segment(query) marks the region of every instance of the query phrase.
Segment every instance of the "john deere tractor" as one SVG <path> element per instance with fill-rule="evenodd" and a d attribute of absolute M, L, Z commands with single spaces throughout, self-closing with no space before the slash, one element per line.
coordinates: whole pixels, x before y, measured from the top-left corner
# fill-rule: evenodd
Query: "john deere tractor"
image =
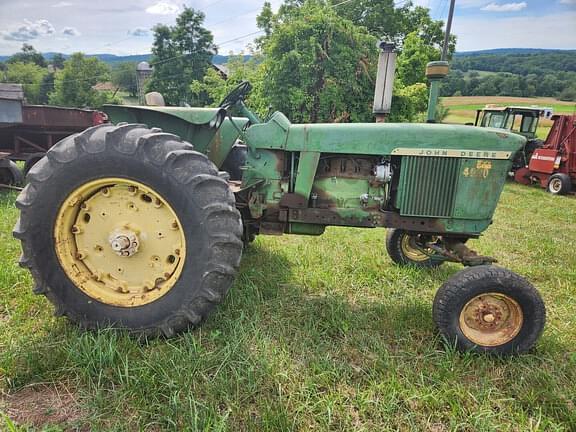
<path fill-rule="evenodd" d="M 514 155 L 526 142 L 522 136 L 498 129 L 432 124 L 293 124 L 279 111 L 263 122 L 243 104 L 251 85 L 242 82 L 216 109 L 196 108 L 109 106 L 105 109 L 113 123 L 93 127 L 59 142 L 31 170 L 17 204 L 21 214 L 13 233 L 22 243 L 21 265 L 30 269 L 35 281 L 34 291 L 49 298 L 58 313 L 87 329 L 110 326 L 146 335 L 169 337 L 197 325 L 220 303 L 233 283 L 245 245 L 259 235 L 321 235 L 327 226 L 387 228 L 386 248 L 393 263 L 424 268 L 436 267 L 449 260 L 468 266 L 448 279 L 435 296 L 432 315 L 443 336 L 461 349 L 495 353 L 523 352 L 532 348 L 544 327 L 545 309 L 540 295 L 528 281 L 508 270 L 492 265 L 495 259 L 478 254 L 467 246 L 467 240 L 478 238 L 489 226 Z"/>
<path fill-rule="evenodd" d="M 513 161 L 512 168 L 514 172 L 519 169 L 527 166 L 535 150 L 543 146 L 543 141 L 537 138 L 536 133 L 540 118 L 550 119 L 552 116 L 552 108 L 548 108 L 517 106 L 510 106 L 502 107 L 487 105 L 485 108 L 477 111 L 476 117 L 474 125 L 484 127 L 501 128 L 521 135 L 526 138 L 525 144 L 517 153 Z"/>

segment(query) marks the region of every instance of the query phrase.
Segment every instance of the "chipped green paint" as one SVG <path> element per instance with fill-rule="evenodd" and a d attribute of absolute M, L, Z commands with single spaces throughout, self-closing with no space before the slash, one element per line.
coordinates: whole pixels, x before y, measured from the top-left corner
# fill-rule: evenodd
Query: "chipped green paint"
<path fill-rule="evenodd" d="M 240 135 L 240 132 L 245 128 L 249 121 L 249 120 L 245 118 L 233 117 L 233 119 L 226 118 L 210 143 L 205 152 L 215 165 L 220 168 Z"/>
<path fill-rule="evenodd" d="M 316 235 L 321 234 L 327 225 L 374 227 L 395 226 L 415 231 L 459 234 L 476 237 L 489 226 L 514 155 L 524 144 L 525 138 L 499 129 L 437 124 L 293 124 L 281 113 L 275 113 L 263 124 L 254 115 L 224 120 L 224 111 L 220 109 L 106 106 L 106 111 L 114 122 L 144 123 L 178 135 L 190 142 L 220 167 L 238 138 L 249 147 L 239 193 L 247 211 L 243 216 L 253 223 L 267 222 L 267 233 L 281 228 L 283 232 Z M 375 179 L 374 169 L 383 161 L 393 166 L 393 181 L 389 183 Z"/>

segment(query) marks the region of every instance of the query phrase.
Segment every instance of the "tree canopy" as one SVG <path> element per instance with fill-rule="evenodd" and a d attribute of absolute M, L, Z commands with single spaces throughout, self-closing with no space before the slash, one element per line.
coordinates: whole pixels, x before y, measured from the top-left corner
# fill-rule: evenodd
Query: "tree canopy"
<path fill-rule="evenodd" d="M 371 119 L 371 105 L 375 75 L 376 39 L 364 29 L 337 15 L 333 9 L 319 2 L 309 1 L 294 10 L 281 21 L 277 22 L 264 46 L 264 63 L 266 82 L 264 93 L 272 106 L 288 115 L 293 121 L 300 122 L 343 121 L 363 121 Z"/>
<path fill-rule="evenodd" d="M 42 54 L 35 50 L 35 49 L 32 45 L 24 43 L 22 46 L 21 51 L 11 56 L 6 62 L 9 63 L 31 63 L 36 65 L 40 67 L 46 67 L 47 65 L 45 60 Z"/>
<path fill-rule="evenodd" d="M 24 93 L 28 103 L 37 104 L 44 102 L 42 99 L 42 94 L 44 79 L 48 74 L 48 70 L 32 62 L 8 62 L 5 73 L 5 78 L 6 82 L 23 84 Z"/>
<path fill-rule="evenodd" d="M 203 27 L 204 19 L 204 13 L 185 7 L 182 13 L 177 17 L 175 26 L 157 25 L 154 29 L 154 41 L 152 49 L 154 72 L 148 84 L 148 89 L 162 93 L 167 104 L 178 105 L 185 102 L 191 105 L 201 106 L 210 101 L 205 94 L 194 94 L 190 88 L 190 82 L 202 80 L 211 62 L 212 57 L 217 53 L 211 32 Z"/>
<path fill-rule="evenodd" d="M 342 2 L 319 0 L 285 0 L 275 15 L 269 3 L 265 3 L 256 23 L 265 33 L 257 42 L 262 51 L 265 82 L 262 94 L 270 105 L 288 114 L 292 120 L 302 122 L 331 121 L 371 121 L 377 54 L 376 43 L 378 39 L 393 40 L 398 47 L 399 55 L 393 109 L 390 117 L 392 121 L 413 121 L 426 110 L 427 92 L 424 74 L 426 63 L 440 58 L 440 44 L 443 37 L 442 22 L 432 20 L 427 9 L 414 6 L 409 2 L 400 8 L 395 7 L 394 2 L 386 0 L 362 0 L 346 3 L 346 7 L 336 7 Z"/>
<path fill-rule="evenodd" d="M 94 57 L 87 57 L 81 53 L 75 53 L 70 58 L 65 61 L 63 69 L 56 72 L 54 84 L 54 92 L 49 95 L 49 102 L 55 105 L 77 107 L 99 107 L 105 103 L 114 101 L 111 93 L 107 92 L 97 91 L 93 87 L 96 83 L 108 80 L 110 76 L 110 70 L 106 64 Z"/>
<path fill-rule="evenodd" d="M 137 65 L 132 62 L 124 62 L 114 65 L 111 72 L 112 82 L 117 86 L 123 89 L 128 92 L 131 97 L 136 97 L 138 90 L 137 84 L 136 69 Z"/>

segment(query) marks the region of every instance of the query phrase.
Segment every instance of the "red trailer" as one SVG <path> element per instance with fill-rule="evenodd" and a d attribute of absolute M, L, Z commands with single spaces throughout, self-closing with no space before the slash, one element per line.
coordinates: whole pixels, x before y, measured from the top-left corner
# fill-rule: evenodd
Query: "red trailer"
<path fill-rule="evenodd" d="M 62 139 L 74 133 L 80 132 L 92 126 L 106 122 L 107 118 L 105 113 L 93 110 L 37 105 L 28 105 L 24 103 L 24 97 L 21 85 L 13 84 L 0 84 L 0 184 L 7 184 L 18 185 L 22 179 L 22 175 L 14 161 L 25 161 L 24 169 L 25 173 L 43 156 L 49 148 Z"/>
<path fill-rule="evenodd" d="M 554 123 L 542 147 L 535 150 L 527 166 L 516 171 L 515 180 L 520 183 L 525 184 L 538 183 L 552 194 L 564 195 L 576 188 L 576 114 L 574 115 L 556 115 L 552 117 Z"/>

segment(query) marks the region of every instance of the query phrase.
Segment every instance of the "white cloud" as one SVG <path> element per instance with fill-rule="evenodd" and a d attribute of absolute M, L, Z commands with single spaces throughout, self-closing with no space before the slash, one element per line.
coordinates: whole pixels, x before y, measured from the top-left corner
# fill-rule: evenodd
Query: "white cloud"
<path fill-rule="evenodd" d="M 576 5 L 576 0 L 560 0 L 559 3 L 561 4 L 572 5 Z"/>
<path fill-rule="evenodd" d="M 137 27 L 128 31 L 128 35 L 136 37 L 141 37 L 148 36 L 149 32 L 150 31 L 146 28 L 142 27 Z"/>
<path fill-rule="evenodd" d="M 150 14 L 161 15 L 169 15 L 176 14 L 180 12 L 180 7 L 176 4 L 172 3 L 171 1 L 165 0 L 161 0 L 153 5 L 146 8 L 146 12 Z"/>
<path fill-rule="evenodd" d="M 516 3 L 512 3 L 498 4 L 493 2 L 481 8 L 481 10 L 485 11 L 496 12 L 516 12 L 526 8 L 528 3 L 524 2 Z"/>
<path fill-rule="evenodd" d="M 72 27 L 64 27 L 61 32 L 64 35 L 73 37 L 80 36 L 81 34 L 76 28 Z"/>
<path fill-rule="evenodd" d="M 32 22 L 28 20 L 24 20 L 24 24 L 13 31 L 6 31 L 0 32 L 4 40 L 13 41 L 28 41 L 39 38 L 39 37 L 51 35 L 55 33 L 55 28 L 49 21 L 43 19 Z"/>
<path fill-rule="evenodd" d="M 53 8 L 59 8 L 68 7 L 73 5 L 74 4 L 66 1 L 61 1 L 57 3 L 52 5 Z"/>
<path fill-rule="evenodd" d="M 574 24 L 576 20 L 576 12 L 569 12 L 546 15 L 536 18 L 529 16 L 519 16 L 513 17 L 507 16 L 487 19 L 486 17 L 460 17 L 454 21 L 454 33 L 457 37 L 457 51 L 471 51 L 492 48 L 524 48 L 575 49 L 576 31 Z M 539 36 L 537 38 L 531 37 L 534 33 Z M 557 32 L 560 27 L 563 31 Z M 481 39 L 477 36 L 481 34 Z"/>

